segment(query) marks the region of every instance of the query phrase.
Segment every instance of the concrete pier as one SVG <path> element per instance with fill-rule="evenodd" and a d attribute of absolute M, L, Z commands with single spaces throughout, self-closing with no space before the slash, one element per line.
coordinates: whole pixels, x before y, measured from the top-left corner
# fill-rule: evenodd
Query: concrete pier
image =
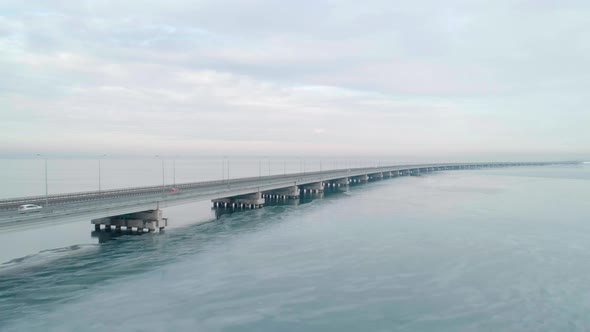
<path fill-rule="evenodd" d="M 300 194 L 300 189 L 296 186 L 290 186 L 292 187 L 283 188 L 275 190 L 263 192 L 262 195 L 263 198 L 276 199 L 294 199 L 298 198 Z"/>
<path fill-rule="evenodd" d="M 323 182 L 318 182 L 314 183 L 308 184 L 302 186 L 302 191 L 305 193 L 316 193 L 323 192 L 324 188 L 324 186 Z"/>
<path fill-rule="evenodd" d="M 369 174 L 369 179 L 374 180 L 382 179 L 383 177 L 383 173 L 381 172 L 377 172 L 379 173 L 375 173 Z"/>
<path fill-rule="evenodd" d="M 262 197 L 262 193 L 258 192 L 256 193 L 237 196 L 225 198 L 216 199 L 212 200 L 214 207 L 227 208 L 241 208 L 250 209 L 259 208 L 263 207 L 266 199 Z"/>
<path fill-rule="evenodd" d="M 356 176 L 352 178 L 354 182 L 365 182 L 369 180 L 369 176 L 365 174 L 365 175 Z"/>
<path fill-rule="evenodd" d="M 338 186 L 348 185 L 349 183 L 349 179 L 347 178 L 343 178 L 339 179 L 336 179 L 331 181 L 332 184 L 337 187 Z"/>
<path fill-rule="evenodd" d="M 140 232 L 144 230 L 151 232 L 158 230 L 162 232 L 167 225 L 167 218 L 162 218 L 162 211 L 158 209 L 152 210 L 121 215 L 95 219 L 91 219 L 91 224 L 95 224 L 95 230 L 99 231 L 103 225 L 105 231 L 112 231 L 113 229 L 117 232 L 121 232 L 122 226 L 127 230 L 131 230 L 134 228 Z"/>

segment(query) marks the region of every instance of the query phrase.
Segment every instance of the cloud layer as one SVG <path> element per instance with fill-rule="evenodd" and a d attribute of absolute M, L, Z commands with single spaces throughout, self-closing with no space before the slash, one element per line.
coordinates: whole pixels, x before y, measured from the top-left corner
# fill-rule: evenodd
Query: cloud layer
<path fill-rule="evenodd" d="M 590 46 L 586 32 L 590 31 L 590 5 L 584 1 L 365 1 L 271 1 L 256 0 L 250 1 L 8 1 L 0 6 L 0 148 L 7 153 L 172 154 L 241 154 L 388 155 L 445 156 L 493 159 L 524 155 L 545 158 L 579 157 L 590 154 L 588 97 Z"/>

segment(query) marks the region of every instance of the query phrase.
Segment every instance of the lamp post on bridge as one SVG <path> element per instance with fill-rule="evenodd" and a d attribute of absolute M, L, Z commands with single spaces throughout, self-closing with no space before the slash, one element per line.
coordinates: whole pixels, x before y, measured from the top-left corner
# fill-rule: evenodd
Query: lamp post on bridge
<path fill-rule="evenodd" d="M 263 156 L 259 158 L 259 178 L 263 177 L 262 176 L 262 159 L 266 159 L 267 162 L 268 172 L 269 177 L 271 175 L 270 164 L 270 160 L 268 156 Z"/>
<path fill-rule="evenodd" d="M 225 156 L 222 156 L 221 160 L 222 162 L 222 166 L 221 170 L 222 176 L 221 181 L 223 182 L 225 179 Z"/>
<path fill-rule="evenodd" d="M 162 180 L 162 186 L 166 185 L 165 184 L 165 162 L 164 158 L 158 155 L 155 155 L 155 159 L 156 158 L 161 160 L 161 164 Z"/>
<path fill-rule="evenodd" d="M 224 180 L 228 180 L 226 181 L 229 182 L 230 174 L 229 172 L 230 168 L 230 164 L 229 160 L 227 156 L 222 156 L 222 183 Z M 226 169 L 225 165 L 227 161 L 227 169 Z"/>
<path fill-rule="evenodd" d="M 98 161 L 98 190 L 100 196 L 102 190 L 101 179 L 101 161 L 103 157 L 106 157 L 106 154 L 103 154 L 99 156 Z"/>
<path fill-rule="evenodd" d="M 44 166 L 45 184 L 45 205 L 48 206 L 49 206 L 48 197 L 48 180 L 47 161 L 47 157 L 40 154 L 37 154 L 38 157 L 43 157 L 44 161 Z"/>

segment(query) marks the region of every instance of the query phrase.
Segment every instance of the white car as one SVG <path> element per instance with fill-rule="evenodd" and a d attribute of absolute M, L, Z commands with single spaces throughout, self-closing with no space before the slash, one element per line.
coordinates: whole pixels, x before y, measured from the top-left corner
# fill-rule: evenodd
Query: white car
<path fill-rule="evenodd" d="M 18 208 L 18 212 L 21 213 L 26 213 L 40 211 L 42 208 L 43 207 L 38 205 L 32 204 L 23 204 L 25 205 L 20 205 Z"/>

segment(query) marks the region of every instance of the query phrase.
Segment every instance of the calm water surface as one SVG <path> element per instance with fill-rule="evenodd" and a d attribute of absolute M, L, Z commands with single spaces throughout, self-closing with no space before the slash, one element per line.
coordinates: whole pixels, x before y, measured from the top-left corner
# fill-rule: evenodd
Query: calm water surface
<path fill-rule="evenodd" d="M 0 236 L 3 265 L 0 269 L 0 330 L 8 331 L 590 331 L 590 166 L 525 168 L 448 172 L 418 177 L 404 177 L 352 187 L 348 192 L 332 193 L 296 204 L 271 206 L 258 210 L 217 216 L 205 202 L 165 211 L 174 225 L 163 234 L 92 238 L 88 222 Z"/>

